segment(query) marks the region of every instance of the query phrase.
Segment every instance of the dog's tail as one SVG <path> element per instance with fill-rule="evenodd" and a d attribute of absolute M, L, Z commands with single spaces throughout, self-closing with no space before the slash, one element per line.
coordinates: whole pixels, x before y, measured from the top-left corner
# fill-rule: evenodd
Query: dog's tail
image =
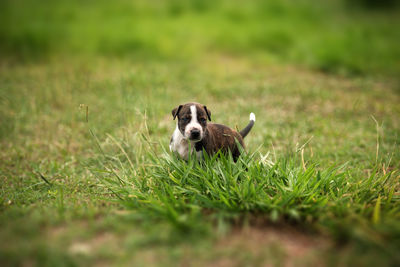
<path fill-rule="evenodd" d="M 252 113 L 250 115 L 250 121 L 248 125 L 243 129 L 239 132 L 242 137 L 245 138 L 252 128 L 255 122 L 256 118 L 255 119 L 255 115 L 256 114 Z"/>

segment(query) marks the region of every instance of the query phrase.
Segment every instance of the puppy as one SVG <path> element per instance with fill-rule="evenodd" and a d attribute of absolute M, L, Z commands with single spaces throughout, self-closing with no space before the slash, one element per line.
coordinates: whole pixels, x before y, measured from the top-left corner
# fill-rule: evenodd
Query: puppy
<path fill-rule="evenodd" d="M 178 117 L 175 131 L 174 131 L 170 141 L 170 150 L 179 154 L 181 158 L 187 160 L 189 156 L 189 153 L 195 152 L 198 159 L 202 158 L 203 148 L 210 155 L 212 155 L 220 150 L 226 153 L 230 150 L 235 161 L 236 161 L 240 154 L 240 150 L 238 147 L 237 142 L 244 148 L 243 138 L 250 132 L 255 122 L 255 117 L 254 113 L 250 113 L 250 122 L 244 129 L 238 132 L 224 125 L 212 123 L 207 123 L 207 119 L 211 122 L 211 111 L 204 105 L 197 103 L 185 103 L 187 104 L 180 105 L 172 110 L 172 115 L 174 120 Z M 188 151 L 190 147 L 192 151 Z"/>

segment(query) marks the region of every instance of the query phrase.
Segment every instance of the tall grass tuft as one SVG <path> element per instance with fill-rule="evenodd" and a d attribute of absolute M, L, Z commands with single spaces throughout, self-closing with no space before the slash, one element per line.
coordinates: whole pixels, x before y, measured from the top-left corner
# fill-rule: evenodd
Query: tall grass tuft
<path fill-rule="evenodd" d="M 299 154 L 288 158 L 278 157 L 274 162 L 269 160 L 258 152 L 243 153 L 235 164 L 231 156 L 218 153 L 213 156 L 204 155 L 204 159 L 199 161 L 192 157 L 185 161 L 168 152 L 160 144 L 149 141 L 143 134 L 140 147 L 146 152 L 145 161 L 129 159 L 125 150 L 134 149 L 127 147 L 117 156 L 107 156 L 103 163 L 105 170 L 97 173 L 102 183 L 110 189 L 121 203 L 141 220 L 168 223 L 176 230 L 186 232 L 194 232 L 211 228 L 207 226 L 223 223 L 228 226 L 235 222 L 250 222 L 254 221 L 279 224 L 294 224 L 311 231 L 320 231 L 330 234 L 339 241 L 354 239 L 383 250 L 385 246 L 385 239 L 391 240 L 391 244 L 395 244 L 392 239 L 400 234 L 397 228 L 391 228 L 392 237 L 385 235 L 385 231 L 399 219 L 399 200 L 396 187 L 399 176 L 394 172 L 382 172 L 378 167 L 374 168 L 369 175 L 355 177 L 346 164 L 323 169 L 316 163 L 309 163 L 305 168 Z M 386 248 L 385 252 L 395 255 L 395 251 Z M 375 235 L 370 235 L 372 228 Z"/>

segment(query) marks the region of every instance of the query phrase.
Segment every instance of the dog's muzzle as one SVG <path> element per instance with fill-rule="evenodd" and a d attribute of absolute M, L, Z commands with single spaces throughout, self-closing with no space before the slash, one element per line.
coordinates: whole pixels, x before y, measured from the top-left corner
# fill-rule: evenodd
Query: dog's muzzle
<path fill-rule="evenodd" d="M 199 140 L 200 140 L 200 136 L 201 138 L 200 134 L 201 134 L 200 130 L 196 129 L 192 129 L 190 132 L 190 134 L 189 139 L 194 141 Z"/>

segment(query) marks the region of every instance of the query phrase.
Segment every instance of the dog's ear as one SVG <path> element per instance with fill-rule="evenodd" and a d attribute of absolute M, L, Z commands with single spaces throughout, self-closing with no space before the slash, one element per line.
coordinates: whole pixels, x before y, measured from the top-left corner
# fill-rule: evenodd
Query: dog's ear
<path fill-rule="evenodd" d="M 206 113 L 209 120 L 210 122 L 211 120 L 211 111 L 208 109 L 207 108 L 204 104 L 204 109 Z"/>
<path fill-rule="evenodd" d="M 175 120 L 175 119 L 182 107 L 182 105 L 179 105 L 179 106 L 173 109 L 172 112 L 173 119 Z"/>

